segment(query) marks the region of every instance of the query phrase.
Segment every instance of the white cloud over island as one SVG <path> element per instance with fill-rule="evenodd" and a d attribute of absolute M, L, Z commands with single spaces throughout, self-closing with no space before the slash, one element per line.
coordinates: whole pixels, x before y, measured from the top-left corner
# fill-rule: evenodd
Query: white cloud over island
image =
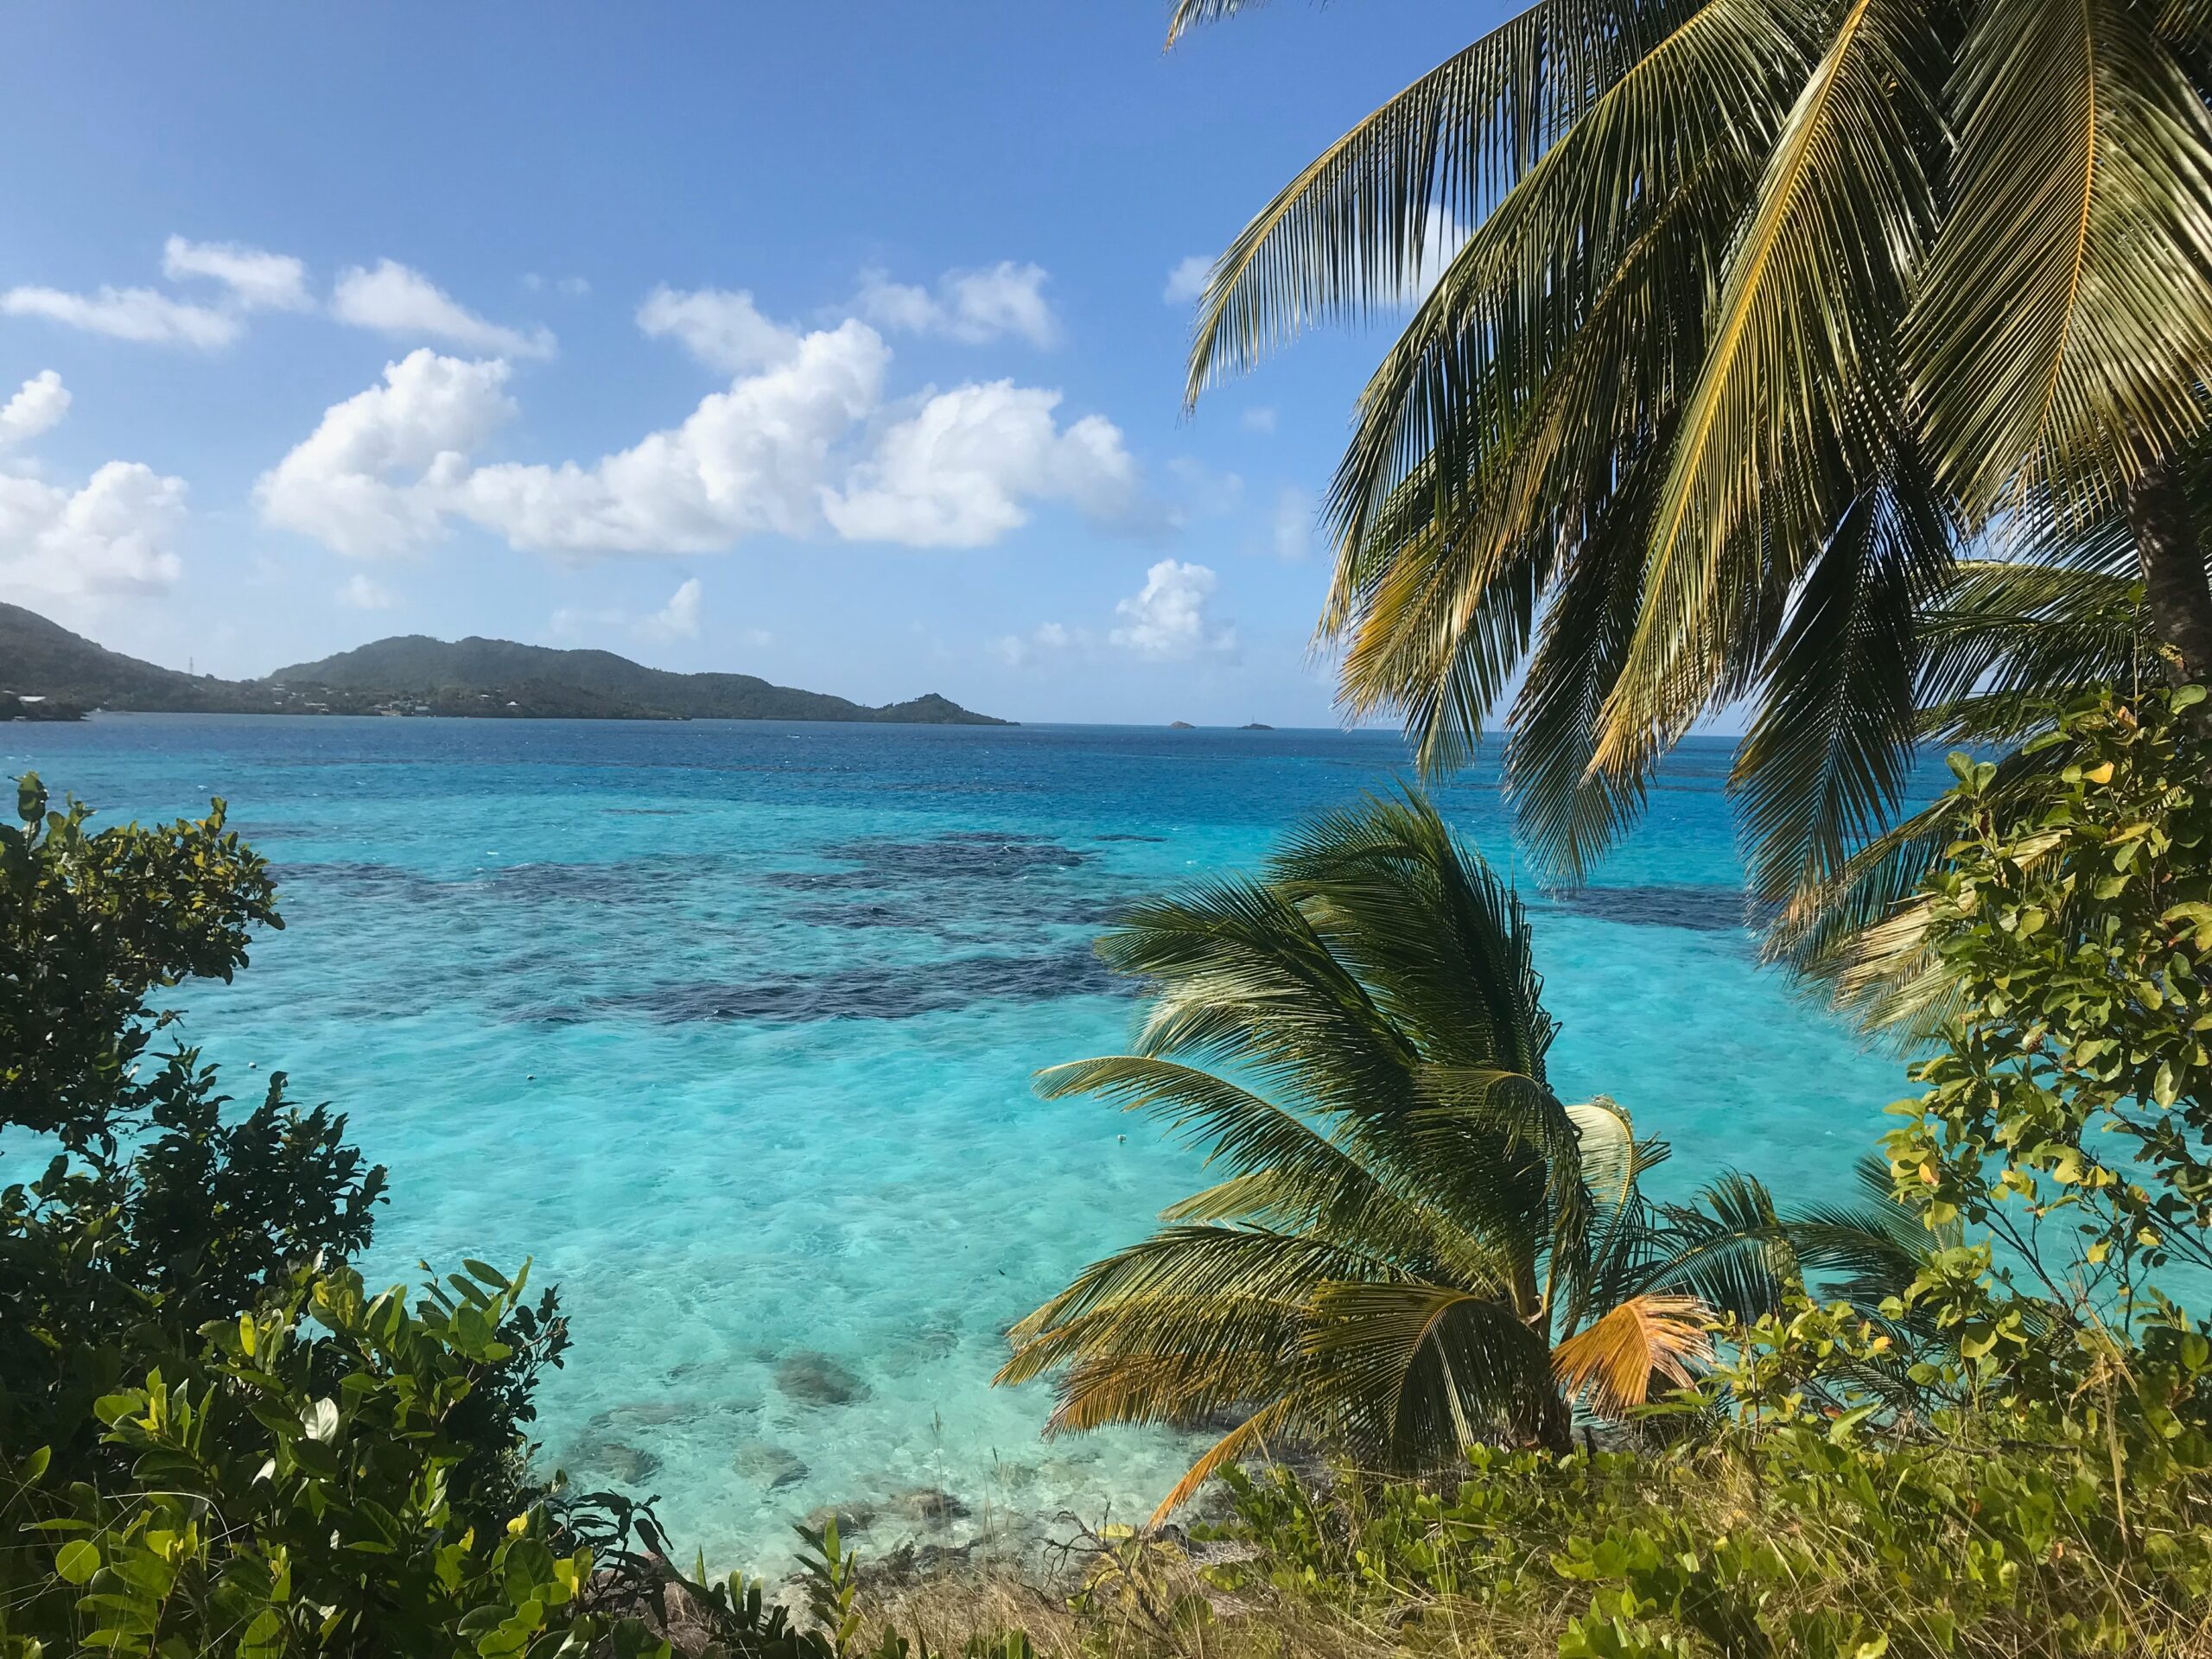
<path fill-rule="evenodd" d="M 475 524 L 519 548 L 566 555 L 711 553 L 760 532 L 938 548 L 984 545 L 1026 523 L 1035 503 L 1064 502 L 1104 525 L 1135 521 L 1144 505 L 1136 467 L 1116 426 L 1096 415 L 1060 422 L 1060 392 L 998 380 L 886 399 L 892 350 L 876 328 L 858 317 L 806 332 L 769 320 L 745 291 L 659 288 L 641 304 L 636 321 L 647 336 L 671 339 L 730 380 L 678 423 L 592 461 L 480 461 L 474 458 L 513 411 L 505 356 L 464 359 L 420 348 L 386 367 L 382 383 L 329 408 L 315 431 L 262 478 L 256 492 L 264 518 L 354 557 L 404 553 L 438 537 L 455 520 Z"/>
<path fill-rule="evenodd" d="M 162 592 L 181 574 L 181 560 L 169 544 L 184 521 L 186 487 L 182 480 L 162 475 L 141 463 L 111 460 L 96 469 L 81 486 L 72 488 L 22 470 L 0 470 L 0 591 L 49 600 L 93 601 L 122 594 Z M 10 450 L 53 429 L 67 411 L 72 399 L 58 374 L 49 369 L 27 381 L 0 409 L 0 451 Z"/>
<path fill-rule="evenodd" d="M 1184 658 L 1205 653 L 1225 653 L 1235 650 L 1235 629 L 1209 621 L 1206 605 L 1219 586 L 1217 574 L 1208 566 L 1171 559 L 1160 560 L 1149 568 L 1145 586 L 1135 594 L 1119 601 L 1116 611 L 1125 620 L 1109 636 L 1114 644 L 1156 658 Z"/>

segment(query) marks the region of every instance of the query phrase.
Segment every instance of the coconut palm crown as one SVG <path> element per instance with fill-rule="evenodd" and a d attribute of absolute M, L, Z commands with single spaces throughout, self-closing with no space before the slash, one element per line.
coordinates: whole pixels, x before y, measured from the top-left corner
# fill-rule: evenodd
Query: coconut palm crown
<path fill-rule="evenodd" d="M 1223 252 L 1199 305 L 1188 380 L 1192 397 L 1320 320 L 1407 319 L 1363 392 L 1325 512 L 1338 551 L 1322 636 L 1342 650 L 1341 694 L 1352 711 L 1399 710 L 1430 770 L 1459 765 L 1486 723 L 1510 710 L 1505 765 L 1524 846 L 1557 876 L 1577 879 L 1640 810 L 1656 757 L 1707 712 L 1741 701 L 1753 715 L 1733 770 L 1755 898 L 1796 910 L 1796 955 L 1835 883 L 1851 888 L 1853 927 L 1926 871 L 1912 846 L 1851 862 L 1906 798 L 1917 743 L 1934 734 L 2003 739 L 2002 709 L 1957 702 L 1960 671 L 1992 650 L 2039 689 L 2088 659 L 2107 672 L 2117 620 L 2123 680 L 2147 635 L 2156 672 L 2212 679 L 2204 453 L 2212 395 L 2212 9 L 2202 0 L 1537 0 L 1387 100 L 1288 182 Z M 1252 0 L 1177 0 L 1171 37 Z M 2058 658 L 2034 653 L 2057 622 Z"/>
<path fill-rule="evenodd" d="M 1564 1444 L 1574 1403 L 1616 1418 L 1643 1402 L 1653 1383 L 1685 1383 L 1711 1351 L 1707 1330 L 1716 1306 L 1748 1312 L 1773 1304 L 1789 1262 L 1764 1192 L 1740 1179 L 1726 1188 L 1740 1225 L 1648 1204 L 1638 1180 L 1666 1154 L 1608 1098 L 1564 1103 L 1547 1075 L 1555 1023 L 1543 1007 L 1522 905 L 1422 798 L 1411 793 L 1314 820 L 1291 836 L 1256 880 L 1217 880 L 1136 908 L 1100 942 L 1101 955 L 1151 994 L 1132 1052 L 1060 1065 L 1039 1074 L 1046 1098 L 1095 1094 L 1178 1129 L 1226 1179 L 1171 1207 L 1151 1237 L 1096 1263 L 1014 1329 L 1001 1383 L 1058 1374 L 1053 1432 L 1118 1423 L 1237 1421 L 1160 1505 L 1163 1517 L 1223 1465 L 1273 1441 L 1326 1442 L 1369 1467 L 1405 1471 L 1448 1465 L 1470 1444 L 1502 1440 Z"/>

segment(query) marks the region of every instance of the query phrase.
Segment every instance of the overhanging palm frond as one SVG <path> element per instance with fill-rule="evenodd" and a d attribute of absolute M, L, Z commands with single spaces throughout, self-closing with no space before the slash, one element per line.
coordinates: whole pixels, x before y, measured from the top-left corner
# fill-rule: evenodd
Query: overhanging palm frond
<path fill-rule="evenodd" d="M 1579 439 L 1594 448 L 1618 441 L 1619 413 L 1636 408 L 1623 385 L 1694 364 L 1696 346 L 1649 329 L 1605 327 L 1606 315 L 1630 310 L 1656 269 L 1669 273 L 1675 304 L 1718 258 L 1804 66 L 1807 41 L 1788 26 L 1789 13 L 1764 0 L 1705 0 L 1603 91 L 1472 230 L 1361 393 L 1354 435 L 1332 486 L 1328 514 L 1343 549 L 1363 547 L 1399 486 L 1429 468 L 1434 490 L 1480 500 L 1472 526 L 1488 564 L 1548 503 L 1541 485 L 1571 471 L 1562 461 Z M 1520 455 L 1503 473 L 1491 462 L 1502 443 Z M 1671 251 L 1687 242 L 1699 257 L 1676 261 Z"/>
<path fill-rule="evenodd" d="M 1246 369 L 1267 352 L 1314 321 L 1404 303 L 1426 264 L 1440 264 L 1449 237 L 1483 217 L 1497 197 L 1603 90 L 1634 63 L 1682 0 L 1637 4 L 1618 0 L 1541 0 L 1400 92 L 1308 166 L 1248 226 L 1220 258 L 1202 301 L 1190 365 L 1187 394 L 1193 398 L 1217 377 Z M 1178 12 L 1177 27 L 1228 9 L 1216 3 Z"/>
<path fill-rule="evenodd" d="M 1986 514 L 2038 483 L 2106 498 L 2149 458 L 2182 445 L 2204 429 L 2202 387 L 2212 363 L 2212 124 L 2202 94 L 2158 35 L 2153 10 L 2121 0 L 1987 0 L 1963 43 L 1954 96 L 1959 144 L 1951 208 L 1934 249 L 1906 340 L 1941 472 L 1973 513 Z"/>
<path fill-rule="evenodd" d="M 1731 789 L 1738 802 L 1753 905 L 1770 912 L 1802 890 L 1831 881 L 1852 851 L 1886 825 L 1904 796 L 1919 743 L 1916 675 L 1920 652 L 1916 613 L 1943 581 L 1951 562 L 1950 536 L 1912 455 L 1900 453 L 1879 482 L 1853 500 L 1815 562 L 1767 667 L 1764 698 L 1732 767 Z"/>
<path fill-rule="evenodd" d="M 1189 30 L 1205 23 L 1229 17 L 1260 3 L 1262 0 L 1175 0 L 1170 20 L 1166 43 L 1172 47 Z"/>
<path fill-rule="evenodd" d="M 1980 559 L 1957 563 L 1921 625 L 1924 656 L 1917 696 L 1928 713 L 1923 722 L 1927 736 L 1936 741 L 1972 741 L 1986 735 L 2014 738 L 2048 721 L 2048 713 L 2075 690 L 2099 683 L 2125 684 L 2145 666 L 2150 649 L 2139 581 L 2103 569 Z"/>
<path fill-rule="evenodd" d="M 1916 895 L 1955 835 L 1955 804 L 1940 799 L 1906 817 L 1855 851 L 1827 884 L 1800 892 L 1775 919 L 1761 944 L 1764 959 L 1787 964 L 1799 976 L 1828 988 L 1837 1006 L 1904 1049 L 1942 1026 L 1954 987 L 1923 946 Z M 2000 815 L 2033 775 L 2065 763 L 2062 749 L 2044 748 L 2005 755 L 1984 801 Z"/>
<path fill-rule="evenodd" d="M 1851 0 L 1780 134 L 1711 316 L 1705 357 L 1653 515 L 1643 613 L 1607 711 L 1592 766 L 1618 773 L 1640 772 L 1705 709 L 1732 665 L 1764 642 L 1740 637 L 1748 601 L 1774 581 L 1766 559 L 1782 559 L 1780 591 L 1786 592 L 1800 560 L 1874 476 L 1904 414 L 1891 348 L 1922 250 L 1934 231 L 1934 197 L 1925 166 L 1941 131 L 1934 79 L 1942 60 L 1927 9 L 1902 0 Z"/>

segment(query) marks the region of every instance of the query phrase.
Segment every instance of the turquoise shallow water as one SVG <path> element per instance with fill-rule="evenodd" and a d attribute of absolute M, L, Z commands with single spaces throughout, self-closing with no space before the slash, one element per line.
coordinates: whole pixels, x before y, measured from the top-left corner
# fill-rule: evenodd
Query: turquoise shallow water
<path fill-rule="evenodd" d="M 1027 1086 L 1034 1067 L 1120 1047 L 1134 1009 L 1096 968 L 1088 943 L 1118 902 L 1192 875 L 1253 864 L 1291 820 L 1389 781 L 1405 753 L 1388 734 L 137 717 L 0 729 L 0 771 L 33 767 L 117 820 L 197 811 L 219 792 L 235 824 L 279 865 L 287 931 L 264 940 L 237 983 L 190 994 L 188 1030 L 249 1096 L 248 1060 L 292 1073 L 295 1095 L 349 1111 L 353 1137 L 394 1176 L 370 1272 L 408 1279 L 417 1259 L 520 1261 L 561 1287 L 577 1347 L 544 1393 L 545 1453 L 589 1481 L 658 1493 L 671 1531 L 720 1567 L 781 1564 L 791 1521 L 812 1510 L 940 1487 L 971 1511 L 934 1537 L 1057 1515 L 1145 1512 L 1190 1455 L 1173 1436 L 1128 1433 L 1040 1443 L 1044 1393 L 989 1389 L 1003 1327 L 1197 1184 L 1196 1160 L 1096 1104 L 1038 1103 Z M 1878 1131 L 1902 1073 L 1758 969 L 1738 913 L 1721 741 L 1688 744 L 1662 779 L 1648 824 L 1588 893 L 1535 909 L 1565 1092 L 1609 1091 L 1677 1149 L 1661 1185 L 1732 1161 L 1800 1196 L 1832 1188 Z M 1493 786 L 1478 775 L 1443 797 L 1455 823 L 1503 868 L 1519 869 Z M 876 1546 L 916 1528 L 892 1506 L 869 1534 Z"/>

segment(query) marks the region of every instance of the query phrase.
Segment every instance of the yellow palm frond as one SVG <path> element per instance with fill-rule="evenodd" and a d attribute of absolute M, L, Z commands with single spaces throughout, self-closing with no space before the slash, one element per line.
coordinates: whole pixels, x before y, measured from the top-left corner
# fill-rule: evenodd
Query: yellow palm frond
<path fill-rule="evenodd" d="M 1618 1421 L 1647 1402 L 1655 1376 L 1681 1387 L 1690 1383 L 1696 1370 L 1712 1360 L 1713 1349 L 1707 1326 L 1714 1317 L 1711 1309 L 1697 1296 L 1649 1293 L 1626 1300 L 1580 1332 L 1555 1345 L 1552 1356 L 1553 1372 L 1563 1394 L 1573 1400 L 1586 1400 L 1599 1414 Z"/>
<path fill-rule="evenodd" d="M 1255 1450 L 1264 1449 L 1267 1436 L 1276 1430 L 1289 1416 L 1291 1401 L 1282 1398 L 1261 1409 L 1230 1432 L 1198 1460 L 1162 1501 L 1147 1522 L 1148 1528 L 1159 1528 L 1175 1510 L 1188 1501 L 1221 1468 Z"/>

